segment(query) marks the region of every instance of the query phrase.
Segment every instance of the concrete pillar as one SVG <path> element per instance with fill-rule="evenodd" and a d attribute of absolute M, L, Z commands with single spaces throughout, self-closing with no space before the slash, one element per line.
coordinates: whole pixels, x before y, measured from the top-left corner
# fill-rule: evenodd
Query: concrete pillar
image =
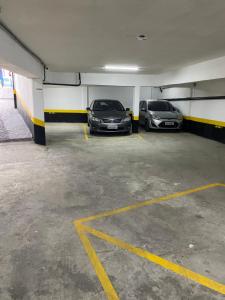
<path fill-rule="evenodd" d="M 140 86 L 135 86 L 133 90 L 133 106 L 132 123 L 132 129 L 133 133 L 138 133 L 139 121 L 139 109 L 140 93 Z"/>
<path fill-rule="evenodd" d="M 88 105 L 88 88 L 89 87 L 85 86 L 80 87 L 82 88 L 82 109 L 85 110 L 86 110 L 86 109 Z"/>
<path fill-rule="evenodd" d="M 81 87 L 82 89 L 82 110 L 84 111 L 82 120 L 80 121 L 83 122 L 87 122 L 87 114 L 86 110 L 89 105 L 88 102 L 88 86 L 83 86 Z"/>
<path fill-rule="evenodd" d="M 33 80 L 33 113 L 32 120 L 34 127 L 34 131 L 33 136 L 35 143 L 43 145 L 47 144 L 46 143 L 45 130 L 44 111 L 44 105 L 43 86 L 41 80 Z"/>

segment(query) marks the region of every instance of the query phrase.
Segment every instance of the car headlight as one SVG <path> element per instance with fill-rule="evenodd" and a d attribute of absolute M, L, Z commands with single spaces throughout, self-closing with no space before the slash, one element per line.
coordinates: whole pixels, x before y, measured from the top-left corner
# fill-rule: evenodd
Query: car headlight
<path fill-rule="evenodd" d="M 93 116 L 92 115 L 91 120 L 96 122 L 100 122 L 101 120 Z"/>
<path fill-rule="evenodd" d="M 178 120 L 183 120 L 183 116 L 182 115 L 178 115 Z"/>
<path fill-rule="evenodd" d="M 123 119 L 123 122 L 128 122 L 132 119 L 129 117 L 127 117 Z"/>
<path fill-rule="evenodd" d="M 161 120 L 161 117 L 156 115 L 155 116 L 154 114 L 153 119 L 157 120 Z"/>

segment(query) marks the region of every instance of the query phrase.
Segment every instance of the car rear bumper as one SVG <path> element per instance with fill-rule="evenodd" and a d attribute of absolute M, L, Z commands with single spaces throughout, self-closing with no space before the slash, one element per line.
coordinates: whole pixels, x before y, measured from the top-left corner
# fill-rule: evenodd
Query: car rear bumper
<path fill-rule="evenodd" d="M 183 120 L 173 119 L 160 119 L 162 120 L 151 119 L 149 123 L 151 129 L 161 130 L 165 129 L 166 130 L 175 130 L 180 129 L 182 128 Z"/>

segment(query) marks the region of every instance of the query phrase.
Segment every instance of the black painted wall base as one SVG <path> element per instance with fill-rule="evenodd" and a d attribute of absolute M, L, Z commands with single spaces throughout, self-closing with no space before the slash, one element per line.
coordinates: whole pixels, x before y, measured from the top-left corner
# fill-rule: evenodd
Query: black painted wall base
<path fill-rule="evenodd" d="M 46 145 L 45 131 L 45 127 L 40 126 L 33 123 L 30 117 L 20 102 L 21 101 L 16 101 L 17 103 L 17 108 L 19 112 L 23 118 L 32 135 L 33 139 L 36 144 L 45 145 Z"/>
<path fill-rule="evenodd" d="M 46 145 L 45 129 L 46 128 L 35 124 L 34 125 L 34 134 L 33 138 L 35 143 L 38 144 L 42 145 Z"/>
<path fill-rule="evenodd" d="M 184 130 L 198 135 L 203 137 L 218 141 L 224 143 L 225 143 L 225 129 L 224 127 L 220 127 L 220 128 L 214 125 L 207 124 L 193 121 L 189 120 L 184 120 Z"/>
<path fill-rule="evenodd" d="M 60 122 L 77 123 L 87 123 L 87 114 L 83 113 L 51 113 L 45 112 L 45 122 Z"/>
<path fill-rule="evenodd" d="M 132 120 L 132 132 L 134 133 L 138 133 L 139 131 L 139 121 L 137 120 Z"/>

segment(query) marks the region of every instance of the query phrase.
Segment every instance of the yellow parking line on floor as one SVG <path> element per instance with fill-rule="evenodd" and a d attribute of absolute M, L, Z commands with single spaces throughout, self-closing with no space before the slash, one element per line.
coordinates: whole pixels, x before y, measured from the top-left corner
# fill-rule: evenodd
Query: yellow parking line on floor
<path fill-rule="evenodd" d="M 119 298 L 110 280 L 87 235 L 90 234 L 118 247 L 122 249 L 130 252 L 148 260 L 164 268 L 184 277 L 215 291 L 225 295 L 225 285 L 222 284 L 200 274 L 194 272 L 180 265 L 174 263 L 147 251 L 136 247 L 91 227 L 83 224 L 83 223 L 88 222 L 105 217 L 107 217 L 122 213 L 135 209 L 155 204 L 172 199 L 184 196 L 216 187 L 225 187 L 225 184 L 218 183 L 214 183 L 184 191 L 141 202 L 125 207 L 104 212 L 74 221 L 74 225 L 86 252 L 102 285 L 108 300 L 118 300 Z"/>
<path fill-rule="evenodd" d="M 214 281 L 204 276 L 194 272 L 180 265 L 174 263 L 156 255 L 140 248 L 138 248 L 123 241 L 102 232 L 90 227 L 85 225 L 81 225 L 86 232 L 91 234 L 103 240 L 120 248 L 128 251 L 138 256 L 146 259 L 153 263 L 162 266 L 162 267 L 191 280 L 218 292 L 225 295 L 225 285 Z"/>
<path fill-rule="evenodd" d="M 138 135 L 138 138 L 144 140 L 144 138 L 142 134 L 140 132 Z"/>
<path fill-rule="evenodd" d="M 89 138 L 87 130 L 87 125 L 85 124 L 84 123 L 82 127 L 83 127 L 84 140 L 88 141 Z"/>
<path fill-rule="evenodd" d="M 215 184 L 211 184 L 192 189 L 189 189 L 185 191 L 179 192 L 172 194 L 156 198 L 149 200 L 144 201 L 131 205 L 125 207 L 119 208 L 113 210 L 102 212 L 98 214 L 84 218 L 77 220 L 78 221 L 84 223 L 82 222 L 87 222 L 98 219 L 104 217 L 106 217 L 122 213 L 127 212 L 127 211 L 143 207 L 169 200 L 175 198 L 185 196 L 189 194 L 190 194 L 201 191 L 218 186 L 222 186 L 222 184 L 218 183 L 213 183 Z"/>
<path fill-rule="evenodd" d="M 101 283 L 106 295 L 107 295 L 108 300 L 119 300 L 119 298 L 107 274 L 98 257 L 95 250 L 80 224 L 75 224 L 76 229 L 79 235 L 81 241 L 94 269 Z"/>

